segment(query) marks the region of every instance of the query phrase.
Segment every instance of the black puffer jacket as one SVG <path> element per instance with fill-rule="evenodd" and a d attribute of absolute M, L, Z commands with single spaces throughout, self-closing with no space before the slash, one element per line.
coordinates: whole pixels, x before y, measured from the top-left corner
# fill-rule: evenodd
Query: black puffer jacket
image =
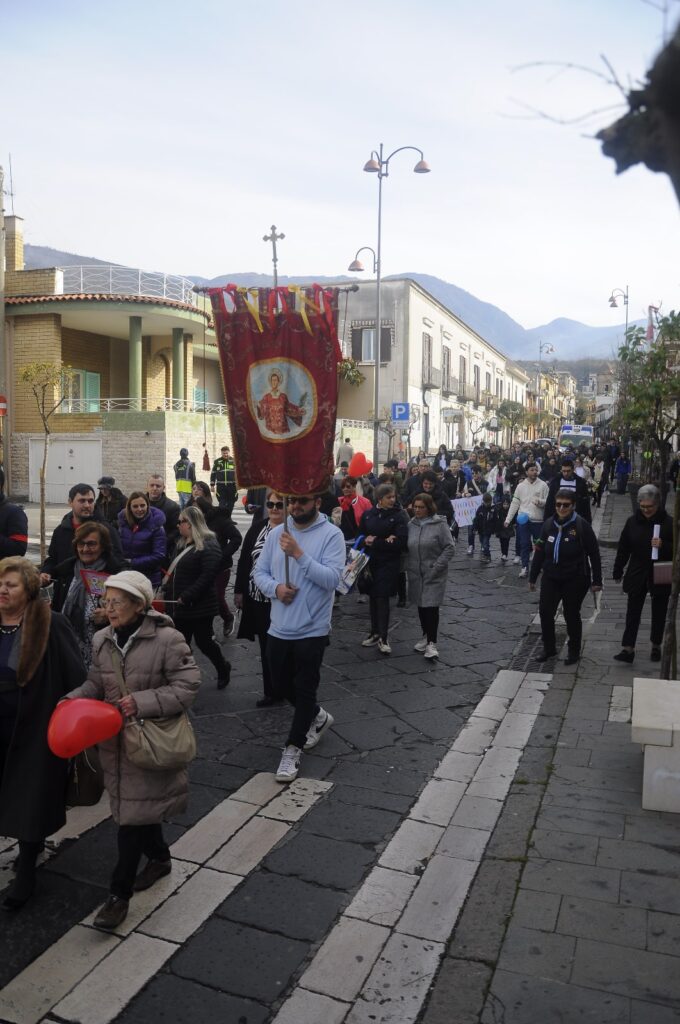
<path fill-rule="evenodd" d="M 397 593 L 401 553 L 406 550 L 408 534 L 408 519 L 405 513 L 398 505 L 391 509 L 384 509 L 376 507 L 366 511 L 361 518 L 360 533 L 366 536 L 374 535 L 377 539 L 365 549 L 370 555 L 370 571 L 372 582 L 369 592 L 374 597 L 388 597 Z M 396 541 L 388 542 L 387 538 L 394 534 Z"/>
<path fill-rule="evenodd" d="M 25 555 L 27 549 L 28 533 L 27 515 L 20 506 L 10 503 L 4 495 L 0 494 L 0 558 Z"/>
<path fill-rule="evenodd" d="M 553 518 L 544 522 L 542 533 L 537 541 L 530 571 L 530 583 L 535 583 L 542 569 L 545 577 L 561 581 L 580 577 L 590 585 L 602 586 L 601 560 L 597 539 L 591 525 L 580 516 L 575 515 L 574 520 L 563 527 L 559 545 L 557 563 L 554 557 L 556 542 L 560 532 Z"/>
<path fill-rule="evenodd" d="M 662 543 L 659 553 L 659 561 L 668 561 L 672 559 L 673 535 L 673 518 L 664 510 L 658 509 L 654 516 L 648 519 L 639 510 L 625 522 L 618 544 L 613 571 L 613 578 L 618 581 L 623 576 L 623 589 L 625 593 L 635 593 L 649 589 L 650 593 L 665 593 L 670 589 L 666 586 L 653 586 L 653 567 L 651 542 L 656 524 L 661 526 L 660 536 Z"/>
<path fill-rule="evenodd" d="M 207 618 L 218 615 L 218 603 L 215 588 L 215 581 L 220 569 L 222 558 L 222 551 L 216 540 L 207 538 L 203 549 L 199 551 L 192 545 L 190 550 L 182 556 L 164 587 L 164 597 L 170 601 L 176 601 L 181 598 L 181 604 L 170 604 L 167 611 L 176 620 Z"/>

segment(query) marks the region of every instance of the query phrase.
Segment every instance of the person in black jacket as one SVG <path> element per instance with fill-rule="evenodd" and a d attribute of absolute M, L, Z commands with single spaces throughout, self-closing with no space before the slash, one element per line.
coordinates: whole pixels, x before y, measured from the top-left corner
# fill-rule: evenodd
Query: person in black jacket
<path fill-rule="evenodd" d="M 178 503 L 167 497 L 164 489 L 165 485 L 163 476 L 159 474 L 151 474 L 147 483 L 147 496 L 150 507 L 159 509 L 165 516 L 165 522 L 164 526 L 167 542 L 167 550 L 171 552 L 179 538 L 178 521 L 180 510 Z"/>
<path fill-rule="evenodd" d="M 561 472 L 549 482 L 549 489 L 544 511 L 544 520 L 550 520 L 555 514 L 555 498 L 560 489 L 572 490 L 575 500 L 575 512 L 587 522 L 591 524 L 592 518 L 589 489 L 584 479 L 576 475 L 573 458 L 565 458 L 562 462 Z"/>
<path fill-rule="evenodd" d="M 223 635 L 226 640 L 233 631 L 235 618 L 226 596 L 233 563 L 233 556 L 242 545 L 242 536 L 232 519 L 228 508 L 221 506 L 217 507 L 212 504 L 212 499 L 204 493 L 198 497 L 195 492 L 208 486 L 198 481 L 194 486 L 192 499 L 190 503 L 201 509 L 205 517 L 208 528 L 215 533 L 222 552 L 222 558 L 219 571 L 215 581 L 215 589 L 223 625 Z"/>
<path fill-rule="evenodd" d="M 98 481 L 99 494 L 95 502 L 95 509 L 102 521 L 111 527 L 118 529 L 118 515 L 126 508 L 127 498 L 119 488 L 115 487 L 115 478 L 111 476 L 102 476 Z"/>
<path fill-rule="evenodd" d="M 217 673 L 217 689 L 224 689 L 230 681 L 231 664 L 223 658 L 220 647 L 213 639 L 213 619 L 218 613 L 218 604 L 215 592 L 215 580 L 220 570 L 222 552 L 216 537 L 208 528 L 202 511 L 197 506 L 188 506 L 182 509 L 179 520 L 180 538 L 176 547 L 163 589 L 165 599 L 170 602 L 170 611 L 176 627 L 183 635 L 188 645 L 194 637 L 198 647 L 212 663 Z"/>
<path fill-rule="evenodd" d="M 652 550 L 658 551 L 658 561 L 671 561 L 673 554 L 673 519 L 662 507 L 660 490 L 653 485 L 645 485 L 637 492 L 638 511 L 625 522 L 619 541 L 612 576 L 617 583 L 623 579 L 623 589 L 627 596 L 626 618 L 621 652 L 614 656 L 615 660 L 630 663 L 634 661 L 636 640 L 643 608 L 648 592 L 651 597 L 651 661 L 660 661 L 663 636 L 671 585 L 654 584 Z M 659 537 L 653 536 L 658 526 Z"/>
<path fill-rule="evenodd" d="M 597 540 L 590 524 L 575 512 L 575 496 L 573 490 L 561 489 L 555 497 L 555 515 L 544 523 L 541 537 L 537 540 L 530 570 L 530 589 L 534 590 L 539 575 L 542 571 L 539 610 L 544 650 L 537 657 L 540 662 L 556 656 L 555 615 L 561 600 L 568 634 L 568 652 L 565 665 L 575 664 L 580 658 L 582 631 L 580 608 L 589 588 L 593 593 L 602 590 L 601 560 Z"/>
<path fill-rule="evenodd" d="M 381 484 L 375 490 L 376 506 L 362 514 L 360 531 L 365 537 L 365 547 L 370 556 L 370 579 L 369 592 L 371 625 L 369 636 L 362 642 L 362 646 L 378 646 L 380 653 L 388 655 L 392 652 L 388 638 L 390 603 L 390 596 L 397 594 L 401 555 L 406 550 L 408 533 L 408 519 L 404 511 L 396 506 L 396 489 L 390 484 Z"/>
<path fill-rule="evenodd" d="M 28 520 L 23 508 L 8 501 L 4 493 L 5 474 L 0 466 L 0 558 L 15 556 L 23 556 L 27 550 L 28 534 Z"/>
<path fill-rule="evenodd" d="M 89 484 L 79 483 L 70 488 L 68 502 L 71 509 L 53 531 L 48 550 L 48 555 L 41 569 L 41 586 L 49 584 L 52 570 L 73 555 L 73 541 L 76 528 L 86 522 L 93 521 L 104 522 L 95 509 L 95 491 Z M 124 559 L 118 530 L 107 527 L 110 533 L 112 551 L 120 560 Z"/>

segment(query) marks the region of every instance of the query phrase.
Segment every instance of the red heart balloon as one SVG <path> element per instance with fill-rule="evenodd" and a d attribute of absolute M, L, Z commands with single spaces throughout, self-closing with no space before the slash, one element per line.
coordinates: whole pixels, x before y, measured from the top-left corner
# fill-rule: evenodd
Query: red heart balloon
<path fill-rule="evenodd" d="M 114 706 L 99 700 L 79 698 L 60 702 L 53 712 L 48 726 L 47 735 L 48 746 L 56 756 L 67 759 L 94 745 L 115 735 L 121 730 L 123 723 L 122 713 Z"/>
<path fill-rule="evenodd" d="M 348 469 L 348 474 L 351 476 L 360 477 L 368 473 L 373 468 L 373 463 L 366 458 L 365 454 L 361 452 L 357 452 L 350 462 Z"/>

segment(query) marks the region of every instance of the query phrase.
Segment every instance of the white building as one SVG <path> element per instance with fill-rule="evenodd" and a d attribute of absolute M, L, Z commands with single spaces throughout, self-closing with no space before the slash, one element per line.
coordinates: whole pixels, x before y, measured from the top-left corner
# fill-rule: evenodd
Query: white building
<path fill-rule="evenodd" d="M 493 430 L 495 411 L 502 400 L 512 400 L 525 406 L 529 376 L 419 285 L 409 278 L 382 281 L 382 295 L 380 357 L 380 418 L 389 429 L 393 402 L 409 405 L 411 425 L 399 428 L 389 450 L 393 454 L 421 449 L 434 452 L 442 442 L 450 448 L 458 444 L 467 447 L 477 442 L 504 442 L 503 434 Z M 373 414 L 376 301 L 376 282 L 366 282 L 340 302 L 339 332 L 345 356 L 354 356 L 367 380 L 359 389 L 342 388 L 337 436 L 349 434 L 354 442 L 370 452 Z M 381 433 L 380 458 L 386 458 L 390 441 L 387 431 Z"/>

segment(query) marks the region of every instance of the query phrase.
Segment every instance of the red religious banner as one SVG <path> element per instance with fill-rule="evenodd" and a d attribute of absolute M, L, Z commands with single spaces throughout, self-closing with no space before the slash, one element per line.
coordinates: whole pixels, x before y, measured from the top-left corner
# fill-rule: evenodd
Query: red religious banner
<path fill-rule="evenodd" d="M 337 289 L 325 289 L 317 284 L 305 289 L 293 286 L 274 289 L 247 289 L 231 285 L 209 290 L 214 316 L 234 449 L 237 481 L 240 487 L 267 486 L 285 495 L 317 493 L 326 489 L 334 470 L 333 455 L 338 386 L 337 364 L 342 358 L 337 336 Z"/>

